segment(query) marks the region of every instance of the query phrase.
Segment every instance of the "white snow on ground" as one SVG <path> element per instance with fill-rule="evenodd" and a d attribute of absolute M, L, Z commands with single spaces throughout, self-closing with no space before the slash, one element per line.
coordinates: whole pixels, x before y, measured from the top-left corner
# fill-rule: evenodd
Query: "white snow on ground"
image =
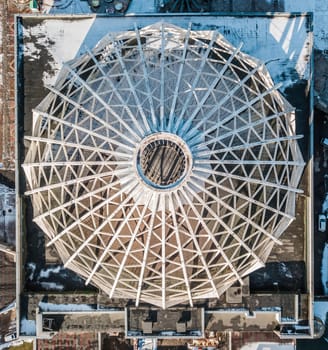
<path fill-rule="evenodd" d="M 321 50 L 327 50 L 328 44 L 328 23 L 327 19 L 328 13 L 328 0 L 297 0 L 299 1 L 291 0 L 284 0 L 284 6 L 286 12 L 314 12 L 314 46 Z"/>
<path fill-rule="evenodd" d="M 4 184 L 0 183 L 0 194 L 2 195 L 6 195 L 10 196 L 8 195 L 14 196 L 15 194 L 15 189 L 9 187 Z"/>
<path fill-rule="evenodd" d="M 62 268 L 61 266 L 56 266 L 58 267 L 52 267 L 45 269 L 41 269 L 39 276 L 41 278 L 49 278 L 50 274 L 51 273 L 58 274 Z"/>
<path fill-rule="evenodd" d="M 87 1 L 75 0 L 56 0 L 54 3 L 54 0 L 44 0 L 42 13 L 59 14 L 91 14 L 93 13 L 89 6 Z M 131 0 L 129 7 L 126 13 L 130 14 L 151 13 L 156 12 L 156 2 L 162 0 Z"/>
<path fill-rule="evenodd" d="M 21 321 L 21 327 L 20 332 L 21 334 L 30 335 L 35 335 L 36 333 L 36 324 L 35 320 L 27 320 L 26 318 L 22 318 Z"/>
<path fill-rule="evenodd" d="M 326 242 L 324 247 L 322 260 L 321 267 L 321 279 L 324 290 L 324 295 L 328 295 L 328 245 Z"/>
<path fill-rule="evenodd" d="M 218 17 L 194 15 L 192 19 L 194 26 L 194 30 L 207 30 L 216 27 L 233 45 L 238 46 L 241 42 L 244 43 L 242 50 L 247 53 L 267 63 L 267 67 L 275 83 L 282 81 L 284 85 L 282 89 L 301 79 L 308 79 L 310 75 L 310 63 L 308 58 L 311 53 L 311 35 L 308 31 L 305 15 L 292 17 L 280 16 L 269 18 L 262 17 L 246 18 L 230 16 Z M 89 17 L 66 20 L 62 19 L 45 19 L 38 25 L 23 29 L 26 45 L 24 52 L 26 59 L 36 60 L 43 46 L 49 53 L 50 58 L 49 63 L 51 69 L 43 73 L 43 82 L 48 85 L 52 85 L 63 63 L 85 52 L 86 47 L 91 48 L 95 46 L 99 40 L 109 32 L 115 32 L 133 29 L 136 23 L 140 28 L 161 20 L 159 17 L 154 18 L 150 16 L 130 16 L 121 17 Z M 128 11 L 130 14 L 150 11 L 153 6 L 153 0 L 142 1 L 133 0 Z M 174 17 L 169 16 L 161 18 L 168 22 L 187 28 L 191 20 L 190 16 Z"/>
<path fill-rule="evenodd" d="M 57 304 L 41 302 L 39 304 L 40 309 L 41 307 L 43 311 L 86 311 L 95 310 L 90 305 L 84 304 Z"/>
<path fill-rule="evenodd" d="M 8 344 L 0 344 L 0 350 L 4 349 L 8 349 Z"/>
<path fill-rule="evenodd" d="M 323 323 L 325 323 L 326 317 L 326 315 L 328 311 L 328 302 L 322 301 L 315 301 L 314 304 L 314 316 L 315 316 L 321 319 Z"/>
<path fill-rule="evenodd" d="M 40 54 L 41 50 L 35 47 L 35 44 L 31 42 L 29 42 L 24 45 L 24 54 L 27 58 L 28 61 L 34 61 L 39 59 L 40 58 Z"/>
<path fill-rule="evenodd" d="M 328 15 L 328 1 L 326 0 L 316 0 L 315 2 L 314 21 L 314 46 L 318 49 L 323 50 L 327 50 L 328 44 L 328 23 L 327 19 Z"/>
<path fill-rule="evenodd" d="M 322 210 L 321 212 L 323 213 L 327 213 L 328 215 L 328 192 L 325 197 L 325 199 L 323 203 L 322 204 Z"/>
<path fill-rule="evenodd" d="M 249 343 L 243 346 L 242 346 L 241 350 L 295 350 L 296 348 L 294 344 L 286 344 L 269 342 L 267 343 Z"/>
<path fill-rule="evenodd" d="M 52 282 L 40 282 L 41 287 L 47 290 L 63 290 L 64 288 L 64 286 L 60 284 Z"/>
<path fill-rule="evenodd" d="M 267 68 L 268 68 L 272 77 L 275 82 L 282 80 L 283 84 L 283 90 L 300 79 L 309 79 L 310 75 L 310 66 L 308 58 L 310 54 L 309 48 L 310 38 L 304 30 L 307 19 L 303 16 L 299 16 L 292 18 L 282 16 L 278 16 L 271 19 L 268 32 L 267 34 L 269 39 L 268 42 L 274 40 L 275 44 L 266 45 L 266 44 L 258 48 L 259 52 L 256 53 L 256 57 L 260 58 L 266 62 L 268 62 Z M 280 79 L 282 75 L 282 70 L 284 70 L 283 77 L 284 78 Z M 283 68 L 285 65 L 288 69 Z M 270 57 L 272 61 L 270 63 Z"/>
<path fill-rule="evenodd" d="M 64 285 L 58 283 L 47 281 L 40 281 L 41 277 L 47 279 L 51 277 L 51 274 L 58 274 L 62 271 L 63 267 L 61 266 L 57 266 L 55 267 L 51 267 L 44 269 L 42 269 L 37 277 L 37 281 L 40 283 L 41 287 L 47 290 L 56 290 L 61 291 L 64 289 Z M 27 278 L 31 281 L 34 279 L 34 276 L 36 268 L 36 264 L 34 263 L 28 263 L 28 268 L 30 271 L 30 273 Z"/>
<path fill-rule="evenodd" d="M 243 42 L 243 51 L 267 63 L 267 67 L 275 83 L 283 82 L 284 88 L 301 79 L 308 79 L 310 75 L 310 67 L 309 56 L 311 52 L 311 35 L 308 31 L 305 16 L 288 17 L 278 16 L 271 18 L 260 17 L 246 18 L 230 16 L 218 17 L 196 15 L 192 17 L 194 30 L 201 30 L 216 29 L 225 36 L 227 40 L 236 46 Z M 96 17 L 89 32 L 81 43 L 79 53 L 85 51 L 85 46 L 91 48 L 96 45 L 107 33 L 134 29 L 134 23 L 141 27 L 152 24 L 160 20 L 158 17 L 154 18 L 150 16 L 140 17 L 127 16 L 122 18 L 114 17 L 109 19 L 105 17 Z M 181 17 L 173 17 L 169 16 L 161 19 L 187 29 L 191 19 L 189 16 Z M 54 41 L 58 47 L 58 52 L 64 52 L 71 43 L 63 37 L 59 40 L 55 37 Z M 80 19 L 80 29 L 90 26 L 90 19 Z M 49 30 L 48 36 L 52 41 L 53 33 Z M 50 21 L 45 20 L 42 25 L 47 25 Z M 58 53 L 53 57 L 57 61 Z M 60 62 L 66 61 L 62 57 Z M 64 22 L 58 26 L 64 26 Z"/>
<path fill-rule="evenodd" d="M 292 0 L 284 0 L 284 7 L 286 12 L 309 12 L 313 11 L 315 4 L 315 2 L 322 1 L 320 0 L 296 0 L 298 1 Z"/>
<path fill-rule="evenodd" d="M 81 25 L 80 19 L 67 21 L 58 19 L 46 20 L 38 25 L 23 29 L 26 43 L 24 46 L 24 55 L 27 59 L 34 60 L 38 60 L 40 53 L 40 46 L 46 48 L 53 59 L 48 62 L 51 67 L 51 72 L 44 72 L 43 81 L 45 85 L 53 85 L 58 72 L 62 66 L 63 62 L 70 60 L 76 56 L 85 37 L 94 21 L 94 18 L 83 19 L 83 25 Z M 33 43 L 27 40 L 33 36 Z"/>
<path fill-rule="evenodd" d="M 326 50 L 328 46 L 328 26 L 327 22 L 328 10 L 328 0 L 284 0 L 284 8 L 285 12 L 314 12 L 314 46 L 321 50 Z M 89 7 L 87 1 L 73 0 L 56 0 L 56 6 L 52 7 L 54 0 L 44 0 L 43 11 L 44 13 L 65 14 L 91 14 L 92 12 Z M 146 13 L 152 13 L 156 12 L 156 2 L 160 3 L 162 0 L 131 0 L 127 13 L 128 15 Z M 69 5 L 65 7 L 65 3 Z"/>
<path fill-rule="evenodd" d="M 127 11 L 128 14 L 141 13 L 152 13 L 156 12 L 156 3 L 155 5 L 156 0 L 132 0 Z"/>
<path fill-rule="evenodd" d="M 34 273 L 36 269 L 36 264 L 31 262 L 30 261 L 27 265 L 27 266 L 31 271 L 28 277 L 27 278 L 32 281 L 34 276 Z"/>
<path fill-rule="evenodd" d="M 47 6 L 43 5 L 43 12 L 45 13 L 56 14 L 56 15 L 61 14 L 88 14 L 93 13 L 89 6 L 88 1 L 74 0 L 47 0 L 43 2 L 47 4 Z M 50 6 L 52 2 L 56 6 Z"/>

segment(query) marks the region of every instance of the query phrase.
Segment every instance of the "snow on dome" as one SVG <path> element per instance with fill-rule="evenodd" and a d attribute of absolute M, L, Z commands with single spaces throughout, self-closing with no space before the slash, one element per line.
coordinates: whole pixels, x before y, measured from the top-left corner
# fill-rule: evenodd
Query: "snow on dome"
<path fill-rule="evenodd" d="M 295 216 L 295 198 L 304 163 L 297 141 L 293 108 L 279 93 L 263 63 L 232 46 L 218 32 L 186 30 L 163 22 L 143 28 L 104 37 L 94 49 L 65 64 L 49 94 L 34 111 L 32 135 L 25 138 L 29 143 L 24 168 L 34 209 L 34 219 L 55 246 L 65 265 L 107 293 L 111 297 L 135 299 L 136 306 L 142 301 L 165 308 L 176 304 L 188 302 L 192 305 L 198 298 L 217 298 L 236 281 L 242 284 L 243 277 L 264 265 L 273 246 Z"/>

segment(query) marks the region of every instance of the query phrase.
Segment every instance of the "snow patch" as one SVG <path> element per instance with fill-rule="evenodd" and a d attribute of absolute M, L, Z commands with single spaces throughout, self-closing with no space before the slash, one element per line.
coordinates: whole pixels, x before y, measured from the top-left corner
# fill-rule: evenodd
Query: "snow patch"
<path fill-rule="evenodd" d="M 322 260 L 321 267 L 321 279 L 324 291 L 324 295 L 328 295 L 328 245 L 326 242 L 324 247 Z"/>
<path fill-rule="evenodd" d="M 328 215 L 328 192 L 325 197 L 325 199 L 323 203 L 322 204 L 322 210 L 321 212 L 323 213 L 327 213 Z"/>
<path fill-rule="evenodd" d="M 36 48 L 35 44 L 31 42 L 27 42 L 24 46 L 24 56 L 28 59 L 26 60 L 33 61 L 37 60 L 40 58 L 40 54 L 41 50 L 37 48 Z"/>
<path fill-rule="evenodd" d="M 295 350 L 295 345 L 293 344 L 285 344 L 279 343 L 269 342 L 267 343 L 249 343 L 241 347 L 241 350 Z"/>
<path fill-rule="evenodd" d="M 288 278 L 292 279 L 293 277 L 293 276 L 290 270 L 284 262 L 281 262 L 279 266 L 286 277 L 287 278 Z"/>
<path fill-rule="evenodd" d="M 315 301 L 314 304 L 314 316 L 315 316 L 321 319 L 322 322 L 325 323 L 326 317 L 326 315 L 328 311 L 328 302 L 322 301 Z"/>
<path fill-rule="evenodd" d="M 24 47 L 24 53 L 29 59 L 37 61 L 42 53 L 42 48 L 44 48 L 52 59 L 47 62 L 49 67 L 43 75 L 43 83 L 46 85 L 50 85 L 54 84 L 58 73 L 61 68 L 63 63 L 76 57 L 89 30 L 94 21 L 94 18 L 82 20 L 83 24 L 81 26 L 81 20 L 72 20 L 70 21 L 58 19 L 54 20 L 44 21 L 40 24 L 27 29 L 23 28 L 24 33 L 23 34 L 25 39 L 30 39 L 32 41 L 25 40 Z"/>
<path fill-rule="evenodd" d="M 21 321 L 20 328 L 21 326 L 21 334 L 30 335 L 35 335 L 36 333 L 36 322 L 33 320 L 27 320 L 26 318 L 22 318 Z"/>
<path fill-rule="evenodd" d="M 31 271 L 28 277 L 26 278 L 31 281 L 33 280 L 33 279 L 36 268 L 36 264 L 35 263 L 31 263 L 31 262 L 27 264 L 27 269 L 29 269 Z"/>
<path fill-rule="evenodd" d="M 131 0 L 129 6 L 127 13 L 131 14 L 138 13 L 152 13 L 157 12 L 157 9 L 155 4 L 156 2 L 152 0 Z"/>
<path fill-rule="evenodd" d="M 90 311 L 95 309 L 91 306 L 86 304 L 57 304 L 41 302 L 39 304 L 39 308 L 41 308 L 43 312 L 44 311 Z"/>
<path fill-rule="evenodd" d="M 60 266 L 56 266 L 58 267 L 53 267 L 45 269 L 42 269 L 40 272 L 39 277 L 42 278 L 49 278 L 50 274 L 50 273 L 54 273 L 58 274 L 61 271 L 62 267 Z"/>
<path fill-rule="evenodd" d="M 0 344 L 0 350 L 5 349 L 7 349 L 8 350 L 10 346 L 11 347 L 15 346 L 14 342 L 12 343 L 8 343 Z M 19 345 L 21 345 L 20 343 Z"/>
<path fill-rule="evenodd" d="M 52 282 L 40 282 L 41 287 L 47 290 L 58 290 L 62 291 L 64 288 L 64 286 L 60 284 Z"/>

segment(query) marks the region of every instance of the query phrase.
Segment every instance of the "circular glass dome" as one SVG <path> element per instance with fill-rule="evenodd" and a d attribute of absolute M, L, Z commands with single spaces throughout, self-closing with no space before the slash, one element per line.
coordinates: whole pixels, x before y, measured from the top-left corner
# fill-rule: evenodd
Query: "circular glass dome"
<path fill-rule="evenodd" d="M 137 306 L 142 301 L 165 308 L 180 303 L 193 303 L 202 298 L 217 298 L 235 283 L 242 284 L 245 276 L 264 265 L 274 244 L 280 244 L 279 238 L 295 216 L 295 201 L 304 164 L 297 141 L 301 136 L 295 134 L 294 110 L 278 91 L 263 63 L 232 46 L 218 32 L 186 30 L 166 23 L 157 23 L 142 29 L 105 36 L 96 47 L 66 64 L 48 95 L 33 111 L 33 132 L 25 140 L 28 144 L 24 168 L 34 211 L 34 219 L 47 236 L 49 246 L 55 246 L 64 264 L 112 297 L 134 299 Z"/>

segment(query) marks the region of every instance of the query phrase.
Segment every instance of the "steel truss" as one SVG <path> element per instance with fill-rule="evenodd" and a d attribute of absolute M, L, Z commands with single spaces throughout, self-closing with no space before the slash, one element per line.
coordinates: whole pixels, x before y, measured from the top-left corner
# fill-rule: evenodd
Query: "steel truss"
<path fill-rule="evenodd" d="M 25 138 L 29 144 L 24 169 L 34 210 L 34 219 L 49 238 L 49 245 L 55 245 L 65 265 L 113 297 L 135 299 L 137 305 L 142 301 L 166 308 L 179 303 L 193 304 L 199 298 L 218 297 L 235 282 L 243 283 L 243 277 L 264 265 L 273 246 L 295 216 L 295 200 L 304 164 L 295 133 L 295 118 L 293 109 L 278 91 L 264 65 L 231 45 L 218 33 L 187 30 L 165 23 L 158 23 L 141 29 L 107 36 L 92 50 L 64 65 L 58 79 L 49 94 L 33 112 L 33 132 Z M 143 158 L 142 144 L 153 137 L 163 150 L 159 157 L 151 143 L 145 145 L 148 163 L 142 167 L 154 170 L 149 181 L 138 167 L 138 155 Z M 175 169 L 176 177 L 165 187 L 157 179 L 167 169 Z M 187 168 L 177 172 L 170 160 L 176 161 L 182 155 L 180 163 Z M 160 166 L 165 153 L 168 160 Z M 164 167 L 157 175 L 156 166 Z M 171 135 L 168 143 L 165 135 Z"/>

